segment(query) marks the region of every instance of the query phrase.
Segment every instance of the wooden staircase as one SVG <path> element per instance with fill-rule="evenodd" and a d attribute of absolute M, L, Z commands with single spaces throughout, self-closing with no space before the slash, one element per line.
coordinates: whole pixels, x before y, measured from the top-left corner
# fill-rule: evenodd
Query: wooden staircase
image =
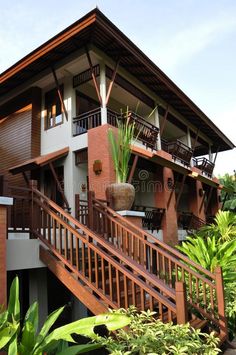
<path fill-rule="evenodd" d="M 206 327 L 217 332 L 222 342 L 227 339 L 227 325 L 224 308 L 224 294 L 221 268 L 217 268 L 215 273 L 211 273 L 193 262 L 173 248 L 158 240 L 148 233 L 129 222 L 107 206 L 104 202 L 96 200 L 94 196 L 90 196 L 89 209 L 89 228 L 81 223 L 32 186 L 29 190 L 31 218 L 30 229 L 32 235 L 40 239 L 43 244 L 40 248 L 40 258 L 58 278 L 92 313 L 97 314 L 106 311 L 108 307 L 113 309 L 124 308 L 134 305 L 140 310 L 154 310 L 163 322 L 185 323 L 189 321 L 196 329 Z"/>

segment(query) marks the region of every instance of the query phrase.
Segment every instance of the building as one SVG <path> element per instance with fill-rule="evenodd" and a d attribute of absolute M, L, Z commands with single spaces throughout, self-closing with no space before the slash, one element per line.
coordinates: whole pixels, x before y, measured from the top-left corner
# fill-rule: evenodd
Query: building
<path fill-rule="evenodd" d="M 2 232 L 8 224 L 7 256 L 2 242 L 2 275 L 4 283 L 5 268 L 8 273 L 8 283 L 18 269 L 23 287 L 23 309 L 35 298 L 41 301 L 41 317 L 62 303 L 71 302 L 71 307 L 65 316 L 67 320 L 87 312 L 85 306 L 93 313 L 101 312 L 108 307 L 125 307 L 132 303 L 143 309 L 147 307 L 157 309 L 163 320 L 175 319 L 179 322 L 187 321 L 187 314 L 181 305 L 184 298 L 183 278 L 178 278 L 179 271 L 190 276 L 191 270 L 183 266 L 176 251 L 168 245 L 174 245 L 186 234 L 186 230 L 195 229 L 213 217 L 220 206 L 219 194 L 222 187 L 214 176 L 214 165 L 217 154 L 225 150 L 231 149 L 235 146 L 192 101 L 114 25 L 97 9 L 95 9 L 38 48 L 1 74 L 0 79 L 0 172 L 1 176 L 0 195 L 14 197 L 13 206 L 8 208 L 8 219 L 6 223 L 4 201 L 2 208 Z M 136 185 L 136 197 L 132 212 L 121 217 L 105 206 L 105 187 L 115 179 L 107 136 L 108 127 L 116 126 L 116 121 L 127 108 L 140 133 L 137 142 L 132 146 L 131 172 L 130 180 Z M 222 324 L 222 304 L 209 316 L 217 326 L 223 338 L 226 332 Z M 220 288 L 206 282 L 199 270 L 199 275 L 190 282 L 206 284 L 206 291 L 218 295 Z M 210 275 L 205 273 L 221 284 L 220 273 Z M 193 305 L 198 303 L 196 294 L 191 296 Z"/>

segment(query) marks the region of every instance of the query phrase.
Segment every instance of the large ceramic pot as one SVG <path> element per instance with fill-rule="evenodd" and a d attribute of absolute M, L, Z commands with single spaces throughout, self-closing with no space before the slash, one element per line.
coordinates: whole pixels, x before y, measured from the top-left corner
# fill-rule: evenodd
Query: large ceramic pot
<path fill-rule="evenodd" d="M 116 211 L 124 210 L 128 210 L 132 207 L 133 201 L 134 203 L 135 191 L 134 186 L 128 183 L 114 183 L 109 185 L 106 189 L 106 195 L 107 199 L 110 203 L 111 208 L 115 210 Z"/>

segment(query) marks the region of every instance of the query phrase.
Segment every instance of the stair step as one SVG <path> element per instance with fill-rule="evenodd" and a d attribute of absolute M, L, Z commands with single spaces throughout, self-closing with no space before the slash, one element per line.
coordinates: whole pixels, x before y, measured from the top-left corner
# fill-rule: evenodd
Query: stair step
<path fill-rule="evenodd" d="M 193 318 L 195 319 L 190 320 L 190 324 L 193 328 L 198 329 L 202 329 L 208 324 L 208 320 L 203 319 L 205 320 L 203 320 L 198 318 Z"/>

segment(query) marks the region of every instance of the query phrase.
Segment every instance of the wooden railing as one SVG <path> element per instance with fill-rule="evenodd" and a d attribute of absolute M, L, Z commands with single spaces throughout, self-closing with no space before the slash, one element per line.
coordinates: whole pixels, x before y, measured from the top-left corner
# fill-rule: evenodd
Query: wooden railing
<path fill-rule="evenodd" d="M 180 214 L 179 212 L 178 223 L 179 228 L 181 228 L 185 230 L 197 230 L 204 226 L 206 223 L 205 221 L 196 216 L 192 213 L 186 212 L 181 212 Z"/>
<path fill-rule="evenodd" d="M 133 112 L 129 111 L 128 114 L 130 123 L 135 123 L 135 132 L 138 136 L 138 140 L 147 147 L 153 149 L 157 149 L 157 141 L 159 132 L 158 128 Z M 81 114 L 73 119 L 74 125 L 74 136 L 86 133 L 89 129 L 97 127 L 101 125 L 101 108 L 98 108 L 91 111 Z M 108 108 L 107 111 L 107 120 L 108 124 L 117 127 L 117 121 L 123 121 L 127 117 L 127 113 L 123 114 L 115 112 Z"/>
<path fill-rule="evenodd" d="M 28 188 L 12 186 L 8 186 L 8 190 L 7 195 L 13 198 L 13 205 L 8 207 L 8 229 L 15 233 L 29 232 L 30 228 L 31 214 L 31 190 Z"/>
<path fill-rule="evenodd" d="M 162 225 L 162 220 L 165 213 L 165 209 L 161 208 L 150 207 L 148 206 L 147 206 L 136 205 L 131 208 L 136 211 L 140 211 L 145 213 L 145 217 L 142 218 L 142 228 L 145 229 L 151 230 L 152 232 L 155 230 L 157 231 L 161 229 Z"/>
<path fill-rule="evenodd" d="M 132 259 L 128 258 L 107 241 L 100 237 L 80 223 L 74 218 L 37 190 L 33 188 L 33 200 L 35 212 L 38 216 L 38 223 L 34 224 L 32 231 L 51 251 L 78 279 L 78 281 L 91 290 L 101 301 L 106 303 L 108 307 L 113 308 L 127 307 L 134 304 L 138 309 L 142 310 L 149 309 L 157 311 L 161 320 L 166 321 L 171 321 L 176 318 L 180 322 L 183 314 L 178 315 L 176 310 L 179 299 L 177 301 L 175 290 L 169 287 L 156 277 L 150 274 L 136 263 Z"/>
<path fill-rule="evenodd" d="M 139 141 L 141 141 L 143 145 L 144 145 L 149 148 L 157 150 L 157 143 L 159 131 L 159 128 L 155 126 L 134 112 L 130 111 L 120 114 L 122 113 L 117 113 L 109 109 L 108 110 L 108 123 L 114 126 L 117 126 L 117 121 L 123 121 L 127 119 L 129 119 L 130 124 L 134 123 L 135 125 L 135 133 L 137 136 Z"/>
<path fill-rule="evenodd" d="M 177 281 L 186 282 L 188 304 L 205 318 L 211 321 L 216 327 L 220 328 L 220 332 L 226 334 L 226 320 L 224 310 L 223 285 L 221 270 L 217 268 L 214 274 L 189 259 L 181 253 L 143 230 L 137 227 L 104 204 L 93 198 L 92 212 L 93 228 L 94 231 L 108 241 L 123 253 L 138 263 L 148 271 L 156 276 L 161 280 L 169 287 L 175 289 L 175 285 Z"/>
<path fill-rule="evenodd" d="M 193 154 L 193 150 L 185 144 L 179 140 L 173 141 L 174 142 L 169 142 L 163 139 L 161 141 L 162 149 L 167 152 L 171 154 L 173 159 L 176 160 L 180 161 L 183 164 L 187 166 L 189 166 Z"/>
<path fill-rule="evenodd" d="M 74 134 L 75 136 L 80 135 L 86 133 L 89 129 L 97 127 L 101 125 L 101 108 L 97 108 L 95 109 L 85 113 L 81 114 L 73 119 L 74 125 Z"/>
<path fill-rule="evenodd" d="M 202 158 L 194 158 L 193 160 L 194 166 L 198 168 L 199 169 L 209 177 L 211 178 L 212 176 L 215 165 L 215 164 L 206 158 L 204 157 L 200 157 Z"/>

